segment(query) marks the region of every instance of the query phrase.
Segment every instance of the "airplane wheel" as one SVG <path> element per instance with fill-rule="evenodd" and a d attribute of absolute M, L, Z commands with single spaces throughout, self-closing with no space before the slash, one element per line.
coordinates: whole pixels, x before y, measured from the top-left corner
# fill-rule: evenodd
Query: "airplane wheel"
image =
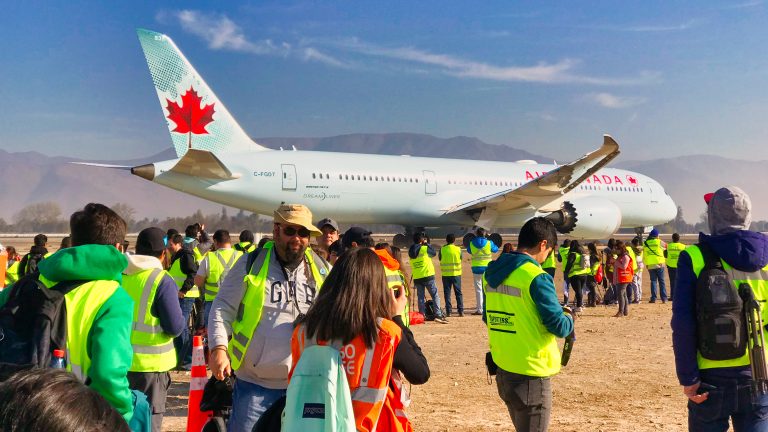
<path fill-rule="evenodd" d="M 401 248 L 407 248 L 409 245 L 407 239 L 407 237 L 403 234 L 397 234 L 393 237 L 393 241 L 392 244 L 396 247 L 403 249 Z"/>
<path fill-rule="evenodd" d="M 501 235 L 498 233 L 492 233 L 489 237 L 489 238 L 497 247 L 501 248 L 503 240 Z"/>
<path fill-rule="evenodd" d="M 463 240 L 463 244 L 465 248 L 465 249 L 469 250 L 470 242 L 477 236 L 473 233 L 468 233 L 464 235 Z"/>

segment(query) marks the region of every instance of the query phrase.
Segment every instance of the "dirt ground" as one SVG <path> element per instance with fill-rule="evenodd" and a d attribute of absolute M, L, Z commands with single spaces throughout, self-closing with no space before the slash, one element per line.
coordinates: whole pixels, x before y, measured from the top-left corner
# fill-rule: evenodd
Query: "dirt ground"
<path fill-rule="evenodd" d="M 686 430 L 686 400 L 675 377 L 670 328 L 671 304 L 647 304 L 650 291 L 647 271 L 643 278 L 644 303 L 631 305 L 629 318 L 613 318 L 616 306 L 586 308 L 576 323 L 577 337 L 570 362 L 553 380 L 553 409 L 550 431 L 596 432 L 601 431 L 661 431 L 670 432 Z M 505 407 L 498 396 L 495 383 L 488 385 L 483 359 L 488 349 L 486 329 L 479 316 L 468 315 L 462 318 L 451 317 L 448 325 L 429 322 L 411 327 L 429 362 L 432 374 L 428 384 L 411 387 L 412 404 L 407 411 L 416 430 L 432 432 L 453 431 L 487 431 L 512 430 L 512 425 Z M 163 431 L 184 431 L 186 426 L 187 399 L 189 374 L 173 372 L 173 383 L 167 403 L 168 409 L 163 426 Z M 475 299 L 469 262 L 465 260 L 462 282 L 466 312 L 474 310 Z M 0 238 L 1 244 L 19 244 L 20 251 L 27 251 L 31 240 Z M 559 293 L 562 288 L 562 273 L 558 270 L 556 281 Z M 51 239 L 51 243 L 57 246 L 60 239 Z M 437 283 L 442 301 L 442 284 Z"/>

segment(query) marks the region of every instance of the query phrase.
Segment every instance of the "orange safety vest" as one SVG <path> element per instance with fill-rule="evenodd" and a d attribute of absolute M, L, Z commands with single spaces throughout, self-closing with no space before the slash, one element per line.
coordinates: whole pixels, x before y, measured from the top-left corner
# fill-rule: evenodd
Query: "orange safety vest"
<path fill-rule="evenodd" d="M 632 282 L 633 276 L 633 261 L 631 257 L 629 257 L 629 261 L 627 267 L 623 268 L 616 267 L 618 279 L 618 283 L 623 284 Z M 618 263 L 618 260 L 615 262 Z"/>
<path fill-rule="evenodd" d="M 398 410 L 404 418 L 403 406 L 393 402 L 389 397 L 395 397 L 395 391 L 390 390 L 394 353 L 402 338 L 402 332 L 397 324 L 387 319 L 379 319 L 379 332 L 377 340 L 372 348 L 367 348 L 361 335 L 355 338 L 341 349 L 343 367 L 347 375 L 356 422 L 356 429 L 360 432 L 385 431 L 407 432 L 412 429 L 404 429 L 401 420 L 397 415 Z M 305 346 L 305 326 L 301 325 L 294 330 L 291 342 L 292 356 L 292 365 L 289 380 Z M 327 345 L 327 341 L 319 341 L 317 345 Z M 398 392 L 398 403 L 401 398 Z"/>

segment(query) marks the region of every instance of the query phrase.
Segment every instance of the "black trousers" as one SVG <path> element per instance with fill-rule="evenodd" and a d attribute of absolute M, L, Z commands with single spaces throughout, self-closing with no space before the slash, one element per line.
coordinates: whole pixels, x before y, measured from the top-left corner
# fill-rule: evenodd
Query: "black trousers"
<path fill-rule="evenodd" d="M 516 432 L 544 432 L 548 429 L 552 408 L 552 396 L 551 383 L 548 377 L 544 378 L 521 375 L 509 372 L 499 368 L 496 377 L 497 386 L 499 395 L 506 404 Z"/>
<path fill-rule="evenodd" d="M 673 299 L 676 281 L 676 276 L 677 268 L 675 268 L 667 266 L 668 273 L 670 281 L 670 292 L 669 299 Z"/>
<path fill-rule="evenodd" d="M 166 410 L 166 403 L 167 395 L 171 382 L 171 378 L 169 372 L 128 372 L 129 389 L 136 390 L 143 392 L 146 395 L 152 411 L 152 432 L 161 432 L 163 416 Z"/>
<path fill-rule="evenodd" d="M 583 290 L 586 286 L 587 282 L 587 278 L 592 276 L 586 275 L 576 275 L 569 278 L 570 282 L 570 286 L 576 297 L 576 306 L 580 308 L 583 307 Z"/>

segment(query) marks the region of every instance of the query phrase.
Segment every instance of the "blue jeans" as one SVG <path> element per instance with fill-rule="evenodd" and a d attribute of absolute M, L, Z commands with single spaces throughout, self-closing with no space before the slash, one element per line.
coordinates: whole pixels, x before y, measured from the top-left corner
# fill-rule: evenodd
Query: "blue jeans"
<path fill-rule="evenodd" d="M 286 394 L 286 389 L 271 389 L 236 378 L 233 394 L 233 401 L 232 412 L 227 426 L 228 432 L 251 432 L 254 425 L 264 413 L 273 403 Z"/>
<path fill-rule="evenodd" d="M 204 319 L 203 326 L 207 328 L 208 326 L 208 322 L 209 316 L 212 306 L 213 301 L 206 301 L 204 304 Z"/>
<path fill-rule="evenodd" d="M 445 310 L 447 314 L 451 314 L 452 308 L 450 300 L 451 298 L 451 290 L 452 286 L 456 297 L 457 311 L 462 314 L 464 310 L 463 303 L 463 296 L 461 288 L 461 276 L 442 276 L 443 289 L 445 300 Z"/>
<path fill-rule="evenodd" d="M 733 378 L 727 378 L 707 376 L 706 372 L 702 371 L 700 392 L 709 391 L 708 399 L 698 405 L 688 400 L 688 419 L 689 431 L 704 432 L 723 432 L 728 430 L 730 418 L 733 422 L 735 432 L 768 432 L 768 396 L 761 396 L 755 405 L 752 404 L 750 393 L 750 381 L 749 377 Z M 712 385 L 716 388 L 704 388 Z"/>
<path fill-rule="evenodd" d="M 423 314 L 425 313 L 425 288 L 428 290 L 433 300 L 438 316 L 442 316 L 442 312 L 440 299 L 434 278 L 429 279 L 422 279 L 414 280 L 414 284 L 417 290 L 418 304 L 419 312 Z"/>
<path fill-rule="evenodd" d="M 184 317 L 184 327 L 181 334 L 174 339 L 174 344 L 177 353 L 178 365 L 182 367 L 191 367 L 192 358 L 192 341 L 190 331 L 188 325 L 189 320 L 195 300 L 194 298 L 181 298 L 179 301 L 183 317 Z"/>
<path fill-rule="evenodd" d="M 651 283 L 651 294 L 650 301 L 655 301 L 657 297 L 657 281 L 660 286 L 660 293 L 662 301 L 666 301 L 667 297 L 664 267 L 653 269 L 648 269 L 650 277 Z"/>

